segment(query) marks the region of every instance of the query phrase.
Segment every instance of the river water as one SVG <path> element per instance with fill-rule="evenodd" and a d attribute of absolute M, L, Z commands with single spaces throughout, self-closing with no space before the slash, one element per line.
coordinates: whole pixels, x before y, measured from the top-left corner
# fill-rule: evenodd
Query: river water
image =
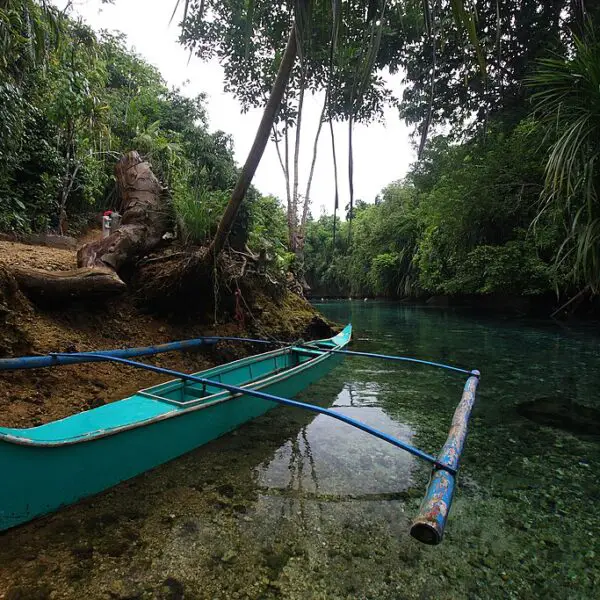
<path fill-rule="evenodd" d="M 179 599 L 315 599 L 439 600 L 525 598 L 587 599 L 600 597 L 600 521 L 598 517 L 600 438 L 592 428 L 594 411 L 588 412 L 584 423 L 560 422 L 548 427 L 519 414 L 517 405 L 535 400 L 600 410 L 600 329 L 590 326 L 568 327 L 544 321 L 500 320 L 454 311 L 376 302 L 343 301 L 318 303 L 318 308 L 333 321 L 354 323 L 353 349 L 410 356 L 482 370 L 482 378 L 459 477 L 459 485 L 442 545 L 426 547 L 407 535 L 412 517 L 416 514 L 428 479 L 428 466 L 393 447 L 329 418 L 282 408 L 209 445 L 97 497 L 46 518 L 0 535 L 0 598 L 41 600 L 46 598 Z M 433 453 L 442 446 L 465 380 L 462 375 L 427 367 L 349 357 L 326 378 L 303 393 L 300 399 L 328 405 Z"/>

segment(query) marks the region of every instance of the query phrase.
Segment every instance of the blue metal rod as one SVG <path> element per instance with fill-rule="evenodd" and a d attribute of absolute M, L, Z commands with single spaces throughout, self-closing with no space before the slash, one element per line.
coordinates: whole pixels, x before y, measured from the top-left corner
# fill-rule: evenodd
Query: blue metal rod
<path fill-rule="evenodd" d="M 476 392 L 480 375 L 479 371 L 474 371 L 465 384 L 461 400 L 455 411 L 447 440 L 438 457 L 438 461 L 453 468 L 454 473 L 448 469 L 440 470 L 438 466 L 434 466 L 426 494 L 421 505 L 419 513 L 412 525 L 410 534 L 421 542 L 433 545 L 441 543 L 455 489 L 455 479 L 467 435 L 469 419 L 476 397 Z"/>
<path fill-rule="evenodd" d="M 304 346 L 312 348 L 317 348 L 329 352 L 353 356 L 359 356 L 395 361 L 408 362 L 422 364 L 436 367 L 461 373 L 471 375 L 474 373 L 473 371 L 444 364 L 408 357 L 393 355 L 388 355 L 373 353 L 355 351 L 343 350 L 329 349 L 325 346 L 321 346 L 309 343 Z"/>
<path fill-rule="evenodd" d="M 435 457 L 396 438 L 350 417 L 326 408 L 281 397 L 251 389 L 223 383 L 165 368 L 138 362 L 111 355 L 95 354 L 108 361 L 115 362 L 167 375 L 205 385 L 209 385 L 226 390 L 235 394 L 245 394 L 287 406 L 303 409 L 328 416 L 352 426 L 404 450 L 415 456 L 424 460 L 441 469 L 449 469 L 451 473 L 456 472 L 454 468 L 441 463 Z M 53 356 L 62 357 L 68 357 L 69 353 L 57 353 Z"/>
<path fill-rule="evenodd" d="M 206 345 L 213 345 L 220 341 L 239 341 L 264 344 L 276 344 L 280 342 L 248 338 L 207 336 L 203 337 L 151 346 L 125 349 L 118 349 L 95 352 L 65 353 L 52 353 L 48 355 L 10 358 L 0 359 L 0 370 L 25 369 L 48 367 L 63 365 L 105 361 L 110 357 L 128 358 L 153 355 L 171 351 L 178 351 Z"/>
<path fill-rule="evenodd" d="M 206 345 L 213 345 L 220 341 L 232 341 L 271 345 L 286 345 L 290 342 L 239 337 L 217 336 L 206 336 L 204 337 L 144 347 L 73 353 L 53 353 L 42 356 L 30 356 L 0 359 L 0 370 L 16 370 L 48 367 L 71 364 L 106 361 L 108 356 L 126 358 L 155 355 L 161 353 L 172 351 L 178 351 Z M 396 361 L 408 362 L 427 365 L 467 374 L 471 374 L 471 371 L 439 363 L 409 357 L 343 350 L 337 350 L 327 346 L 320 347 L 314 344 L 306 343 L 298 347 L 318 348 L 323 351 L 353 356 L 357 356 Z"/>

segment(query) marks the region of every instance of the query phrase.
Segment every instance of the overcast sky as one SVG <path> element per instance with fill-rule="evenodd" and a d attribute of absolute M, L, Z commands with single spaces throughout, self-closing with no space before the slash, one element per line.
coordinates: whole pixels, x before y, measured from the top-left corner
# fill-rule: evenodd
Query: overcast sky
<path fill-rule="evenodd" d="M 102 5 L 100 0 L 74 0 L 75 14 L 79 15 L 94 29 L 118 30 L 126 34 L 130 46 L 147 60 L 158 68 L 169 85 L 180 87 L 185 95 L 207 94 L 210 130 L 223 130 L 233 136 L 236 161 L 241 165 L 245 160 L 261 116 L 260 109 L 241 114 L 239 104 L 232 95 L 223 92 L 223 71 L 217 62 L 205 63 L 194 57 L 189 61 L 189 54 L 177 42 L 178 34 L 177 19 L 168 25 L 176 0 L 116 0 L 114 5 Z M 354 181 L 355 197 L 371 202 L 379 191 L 390 182 L 404 176 L 415 155 L 409 140 L 409 131 L 393 109 L 388 109 L 384 124 L 356 125 L 354 136 Z M 333 212 L 334 192 L 330 139 L 325 128 L 321 135 L 318 158 L 311 194 L 312 215 L 318 215 L 324 208 L 328 212 Z M 312 156 L 312 145 L 321 108 L 322 98 L 311 96 L 305 100 L 302 133 L 303 142 L 300 158 L 300 191 L 304 190 Z M 273 194 L 284 200 L 285 194 L 284 180 L 273 142 L 269 142 L 253 182 L 263 194 Z M 339 123 L 336 127 L 336 146 L 340 176 L 340 207 L 348 203 L 347 167 L 347 126 Z M 398 77 L 389 80 L 399 94 L 400 82 Z M 57 6 L 64 6 L 64 1 L 57 0 Z"/>

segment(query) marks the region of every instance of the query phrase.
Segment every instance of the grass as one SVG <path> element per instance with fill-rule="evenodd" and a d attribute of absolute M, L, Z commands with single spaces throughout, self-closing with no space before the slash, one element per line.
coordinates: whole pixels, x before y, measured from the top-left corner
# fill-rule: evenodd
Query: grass
<path fill-rule="evenodd" d="M 175 194 L 174 205 L 177 223 L 182 239 L 187 243 L 200 245 L 205 244 L 211 239 L 215 232 L 220 218 L 228 201 L 228 193 L 223 191 L 210 191 L 203 188 L 196 188 L 190 193 Z"/>

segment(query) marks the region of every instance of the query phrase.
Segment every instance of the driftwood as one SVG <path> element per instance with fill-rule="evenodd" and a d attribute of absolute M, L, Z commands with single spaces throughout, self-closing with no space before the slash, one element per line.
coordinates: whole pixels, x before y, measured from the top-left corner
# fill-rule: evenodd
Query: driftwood
<path fill-rule="evenodd" d="M 134 263 L 147 254 L 160 243 L 169 223 L 168 214 L 162 198 L 162 188 L 149 163 L 142 160 L 137 152 L 133 151 L 122 156 L 115 168 L 123 215 L 120 228 L 108 237 L 85 245 L 77 252 L 78 269 L 62 272 L 49 272 L 45 270 L 17 267 L 12 269 L 21 289 L 34 300 L 54 301 L 77 298 L 105 296 L 121 292 L 127 287 L 120 275 L 123 268 Z"/>

